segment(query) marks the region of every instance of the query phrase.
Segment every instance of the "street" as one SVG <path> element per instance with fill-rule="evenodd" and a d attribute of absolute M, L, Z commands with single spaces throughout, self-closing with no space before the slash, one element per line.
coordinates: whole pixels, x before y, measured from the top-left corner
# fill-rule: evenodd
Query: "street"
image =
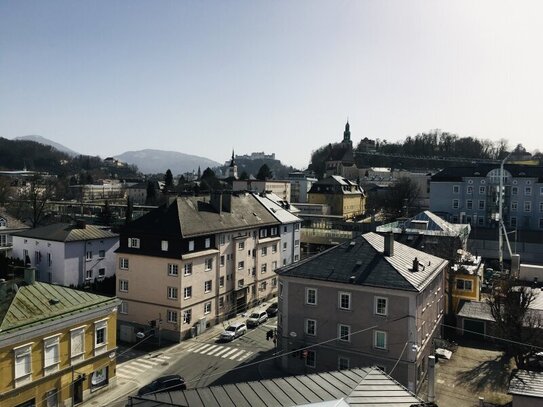
<path fill-rule="evenodd" d="M 187 340 L 180 344 L 169 348 L 150 353 L 144 353 L 135 348 L 124 354 L 117 366 L 118 393 L 120 389 L 126 389 L 124 393 L 120 393 L 116 402 L 108 402 L 108 405 L 119 407 L 124 406 L 128 396 L 136 394 L 139 388 L 160 376 L 177 374 L 185 378 L 188 388 L 203 387 L 244 381 L 259 380 L 265 378 L 280 376 L 280 372 L 271 361 L 260 363 L 261 361 L 272 357 L 275 350 L 274 341 L 266 339 L 266 332 L 276 328 L 277 318 L 273 317 L 258 327 L 248 330 L 246 334 L 229 342 L 219 342 L 218 338 L 223 329 L 222 325 L 213 327 L 209 331 L 198 337 Z M 95 401 L 88 405 L 103 405 Z M 133 358 L 122 363 L 121 361 L 127 357 Z"/>

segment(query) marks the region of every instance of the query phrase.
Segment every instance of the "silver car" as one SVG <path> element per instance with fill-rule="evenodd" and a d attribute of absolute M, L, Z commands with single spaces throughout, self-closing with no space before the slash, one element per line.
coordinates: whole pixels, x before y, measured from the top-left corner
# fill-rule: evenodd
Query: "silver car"
<path fill-rule="evenodd" d="M 247 328 L 245 323 L 235 323 L 237 324 L 232 324 L 227 327 L 226 330 L 221 333 L 220 338 L 221 340 L 226 341 L 230 341 L 238 337 L 243 335 L 247 332 Z"/>

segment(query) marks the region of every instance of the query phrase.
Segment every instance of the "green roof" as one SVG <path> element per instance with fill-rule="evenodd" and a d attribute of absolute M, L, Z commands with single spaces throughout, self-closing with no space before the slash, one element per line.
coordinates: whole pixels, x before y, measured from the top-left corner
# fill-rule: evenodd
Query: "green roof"
<path fill-rule="evenodd" d="M 30 285 L 23 285 L 17 288 L 10 302 L 0 309 L 0 335 L 10 331 L 44 323 L 51 320 L 59 319 L 106 305 L 114 307 L 118 305 L 118 300 L 114 297 L 108 297 L 48 283 L 36 282 Z"/>

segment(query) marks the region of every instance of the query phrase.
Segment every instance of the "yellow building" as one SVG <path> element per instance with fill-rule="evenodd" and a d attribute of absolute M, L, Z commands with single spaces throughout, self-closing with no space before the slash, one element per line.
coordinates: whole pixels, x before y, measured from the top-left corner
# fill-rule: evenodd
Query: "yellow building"
<path fill-rule="evenodd" d="M 35 281 L 35 269 L 26 269 L 24 281 L 0 281 L 0 407 L 69 406 L 76 405 L 109 388 L 115 384 L 116 353 L 116 321 L 119 302 L 116 298 L 111 298 L 69 288 Z"/>
<path fill-rule="evenodd" d="M 364 214 L 366 198 L 363 189 L 354 182 L 340 176 L 330 176 L 313 184 L 308 194 L 308 202 L 311 204 L 324 204 L 330 206 L 330 215 L 340 216 L 344 219 L 350 219 Z"/>
<path fill-rule="evenodd" d="M 474 256 L 464 251 L 464 254 L 458 263 L 453 265 L 450 272 L 452 279 L 451 283 L 452 287 L 451 291 L 452 309 L 454 313 L 458 312 L 462 300 L 473 301 L 480 301 L 481 296 L 480 296 L 484 265 L 480 256 Z"/>

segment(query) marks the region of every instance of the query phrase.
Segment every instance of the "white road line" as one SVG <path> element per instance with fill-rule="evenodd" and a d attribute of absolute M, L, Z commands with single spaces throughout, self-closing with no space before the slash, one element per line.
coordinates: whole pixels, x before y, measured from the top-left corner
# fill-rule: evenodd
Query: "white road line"
<path fill-rule="evenodd" d="M 204 344 L 204 345 L 197 347 L 191 350 L 192 352 L 196 352 L 198 353 L 205 349 L 209 348 L 209 347 L 213 345 L 209 344 Z"/>
<path fill-rule="evenodd" d="M 221 351 L 225 348 L 224 347 L 218 346 L 217 348 L 212 350 L 213 351 L 208 352 L 207 355 L 213 355 L 217 352 Z"/>
<path fill-rule="evenodd" d="M 146 369 L 142 369 L 137 367 L 132 364 L 129 364 L 131 365 L 127 367 L 128 369 L 133 370 L 137 372 L 142 373 L 146 371 Z"/>
<path fill-rule="evenodd" d="M 238 352 L 233 354 L 229 359 L 234 359 L 238 357 L 246 351 L 242 350 Z"/>
<path fill-rule="evenodd" d="M 271 329 L 273 329 L 277 328 L 277 326 L 263 325 L 263 327 Z"/>
<path fill-rule="evenodd" d="M 137 361 L 142 363 L 147 364 L 153 367 L 158 365 L 161 363 L 159 362 L 154 360 L 148 359 L 137 359 Z"/>
<path fill-rule="evenodd" d="M 119 377 L 127 379 L 131 379 L 135 376 L 129 374 L 125 374 L 127 373 L 117 371 L 116 374 L 117 377 Z"/>
<path fill-rule="evenodd" d="M 211 351 L 217 348 L 219 348 L 219 345 L 213 345 L 213 346 L 209 348 L 202 351 L 196 353 L 205 354 L 206 354 Z"/>
<path fill-rule="evenodd" d="M 157 359 L 164 359 L 168 360 L 171 359 L 171 356 L 164 355 L 160 355 L 154 358 Z"/>
<path fill-rule="evenodd" d="M 135 365 L 141 368 L 145 368 L 145 370 L 150 368 L 154 366 L 146 364 L 137 361 L 133 361 L 131 364 L 131 366 Z"/>
<path fill-rule="evenodd" d="M 220 351 L 215 354 L 214 356 L 219 356 L 223 353 L 226 352 L 230 349 L 232 348 L 228 347 L 223 347 Z"/>
<path fill-rule="evenodd" d="M 246 354 L 237 359 L 239 361 L 241 361 L 249 357 L 255 353 L 251 351 L 247 351 Z"/>
<path fill-rule="evenodd" d="M 222 358 L 226 358 L 233 353 L 239 350 L 238 348 L 233 348 L 233 349 L 223 355 L 222 354 Z"/>

